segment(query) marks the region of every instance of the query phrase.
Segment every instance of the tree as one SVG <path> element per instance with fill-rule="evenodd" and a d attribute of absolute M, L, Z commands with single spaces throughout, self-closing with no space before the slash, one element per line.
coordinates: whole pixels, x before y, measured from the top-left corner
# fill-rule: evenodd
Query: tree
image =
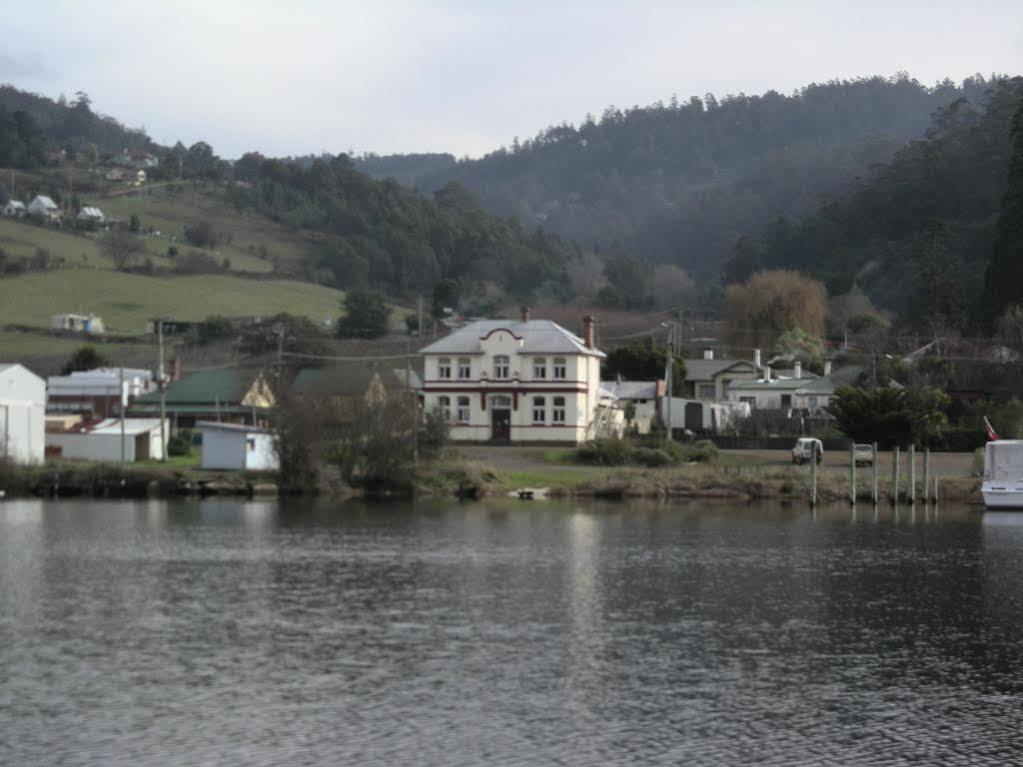
<path fill-rule="evenodd" d="M 239 350 L 242 354 L 255 356 L 277 352 L 283 334 L 283 344 L 287 352 L 317 356 L 325 355 L 328 350 L 326 336 L 319 326 L 307 317 L 294 315 L 287 313 L 280 313 L 258 323 L 246 326 L 242 332 Z"/>
<path fill-rule="evenodd" d="M 744 285 L 730 284 L 726 289 L 724 299 L 724 312 L 730 336 L 736 346 L 764 346 L 768 338 L 798 328 L 814 336 L 823 335 L 827 313 L 827 292 L 822 283 L 794 271 L 778 270 L 755 273 Z"/>
<path fill-rule="evenodd" d="M 1012 153 L 1008 171 L 1007 186 L 1003 197 L 997 225 L 997 233 L 993 253 L 985 277 L 985 291 L 981 306 L 981 315 L 989 322 L 1002 313 L 1009 304 L 1023 302 L 1023 99 L 1021 99 L 1012 119 Z"/>
<path fill-rule="evenodd" d="M 433 289 L 431 313 L 436 318 L 441 318 L 447 315 L 448 311 L 457 311 L 461 298 L 461 284 L 453 279 L 448 278 L 440 281 Z"/>
<path fill-rule="evenodd" d="M 410 479 L 410 467 L 413 459 L 414 431 L 416 427 L 415 406 L 404 393 L 377 396 L 356 411 L 354 419 L 342 433 L 334 454 L 342 476 L 347 483 L 372 489 L 380 486 L 393 487 L 400 485 L 403 479 Z"/>
<path fill-rule="evenodd" d="M 696 287 L 694 282 L 684 270 L 671 264 L 662 264 L 653 269 L 652 292 L 655 305 L 661 309 L 671 309 L 691 305 L 696 299 Z"/>
<path fill-rule="evenodd" d="M 129 267 L 135 258 L 145 252 L 145 247 L 140 239 L 128 231 L 115 228 L 108 232 L 104 237 L 101 243 L 102 251 L 113 261 L 115 268 L 119 271 L 123 271 Z"/>
<path fill-rule="evenodd" d="M 725 285 L 745 283 L 752 275 L 760 269 L 764 253 L 763 245 L 750 237 L 742 236 L 736 243 L 731 257 L 725 264 L 722 274 L 722 280 Z"/>
<path fill-rule="evenodd" d="M 383 295 L 372 291 L 355 290 L 348 293 L 342 303 L 342 307 L 345 313 L 337 322 L 337 336 L 344 338 L 364 338 L 371 339 L 385 336 L 389 329 L 390 310 Z"/>
<path fill-rule="evenodd" d="M 822 370 L 824 357 L 824 342 L 820 337 L 807 333 L 800 328 L 796 328 L 782 333 L 774 347 L 775 354 L 800 362 L 809 369 L 817 371 Z"/>
<path fill-rule="evenodd" d="M 206 248 L 213 247 L 216 243 L 216 234 L 210 221 L 201 220 L 191 225 L 184 226 L 184 236 L 187 242 L 195 247 Z"/>
<path fill-rule="evenodd" d="M 858 387 L 840 387 L 826 409 L 835 418 L 837 429 L 856 442 L 875 443 L 886 448 L 896 445 L 906 447 L 911 444 L 931 444 L 937 441 L 948 422 L 943 410 L 949 403 L 947 395 L 935 388 L 924 388 L 911 393 L 903 388 L 887 386 L 869 389 Z"/>
<path fill-rule="evenodd" d="M 86 371 L 111 365 L 109 360 L 99 352 L 94 345 L 88 344 L 78 348 L 66 362 L 62 369 L 63 375 L 68 375 L 73 372 L 80 371 Z"/>
<path fill-rule="evenodd" d="M 666 368 L 667 350 L 652 343 L 637 341 L 627 346 L 619 347 L 608 353 L 603 366 L 602 377 L 606 379 L 612 379 L 620 376 L 623 380 L 644 381 L 663 380 Z M 686 372 L 684 359 L 676 354 L 672 371 L 673 383 L 673 394 L 678 397 L 682 394 Z"/>

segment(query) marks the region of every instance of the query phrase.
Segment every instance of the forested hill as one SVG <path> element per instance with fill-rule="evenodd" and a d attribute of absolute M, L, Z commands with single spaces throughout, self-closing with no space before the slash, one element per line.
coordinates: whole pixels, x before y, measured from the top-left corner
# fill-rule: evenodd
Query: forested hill
<path fill-rule="evenodd" d="M 531 295 L 563 300 L 572 296 L 566 269 L 583 259 L 577 247 L 541 230 L 526 230 L 518 222 L 497 217 L 483 211 L 474 197 L 457 184 L 449 184 L 427 197 L 392 180 L 378 181 L 356 170 L 348 156 L 340 155 L 328 161 L 319 158 L 306 168 L 299 162 L 264 159 L 257 164 L 249 154 L 244 159 L 250 173 L 246 184 L 230 186 L 229 197 L 238 209 L 255 211 L 297 230 L 316 234 L 321 240 L 313 278 L 343 288 L 375 286 L 397 295 L 429 294 L 440 281 L 450 279 L 517 296 Z M 475 305 L 482 311 L 486 295 L 479 295 Z M 473 296 L 464 297 L 471 305 Z"/>
<path fill-rule="evenodd" d="M 1023 98 L 1023 77 L 994 83 L 978 106 L 962 98 L 937 111 L 925 136 L 898 151 L 890 162 L 876 166 L 853 190 L 797 223 L 782 219 L 770 225 L 760 251 L 748 242 L 739 264 L 733 261 L 728 270 L 737 281 L 757 266 L 795 268 L 825 280 L 832 294 L 846 291 L 854 282 L 881 306 L 898 312 L 907 323 L 932 331 L 949 328 L 966 329 L 972 316 L 992 315 L 1005 307 L 993 305 L 987 312 L 975 312 L 993 249 L 1012 158 L 1011 124 Z M 1005 280 L 1015 276 L 1017 271 L 1004 269 Z M 997 268 L 991 276 L 993 284 L 1001 280 Z"/>
<path fill-rule="evenodd" d="M 32 118 L 47 143 L 55 147 L 67 144 L 77 148 L 87 144 L 95 144 L 100 152 L 115 153 L 127 148 L 158 149 L 157 145 L 140 129 L 127 128 L 114 118 L 96 114 L 91 108 L 91 102 L 86 94 L 78 93 L 70 103 L 62 97 L 57 100 L 15 88 L 9 85 L 0 85 L 0 118 L 6 113 L 12 115 L 17 112 L 27 113 Z"/>
<path fill-rule="evenodd" d="M 889 79 L 879 77 L 810 85 L 788 96 L 773 91 L 760 96 L 705 97 L 622 110 L 611 108 L 577 126 L 559 125 L 479 159 L 421 171 L 421 156 L 375 158 L 363 168 L 373 174 L 390 175 L 428 191 L 455 179 L 479 195 L 485 209 L 534 223 L 582 243 L 607 245 L 617 240 L 629 250 L 651 260 L 675 263 L 700 276 L 716 274 L 742 234 L 757 234 L 781 213 L 795 218 L 813 211 L 824 194 L 836 193 L 873 164 L 889 160 L 894 152 L 927 128 L 931 114 L 961 97 L 978 102 L 989 85 L 980 75 L 957 85 L 949 81 L 931 88 L 902 76 Z"/>

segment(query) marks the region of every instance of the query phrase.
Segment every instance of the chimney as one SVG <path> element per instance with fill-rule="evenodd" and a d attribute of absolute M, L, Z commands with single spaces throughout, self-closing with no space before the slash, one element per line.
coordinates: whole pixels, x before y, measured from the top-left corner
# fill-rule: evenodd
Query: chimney
<path fill-rule="evenodd" d="M 523 305 L 520 310 L 521 314 L 521 321 L 524 323 L 529 322 L 530 318 L 530 307 Z"/>
<path fill-rule="evenodd" d="M 181 361 L 179 357 L 175 356 L 171 361 L 171 365 L 170 382 L 175 382 L 180 380 L 181 376 Z"/>
<path fill-rule="evenodd" d="M 588 315 L 583 318 L 584 328 L 584 334 L 585 344 L 588 349 L 594 350 L 596 349 L 595 340 L 595 332 L 596 320 L 592 315 Z"/>
<path fill-rule="evenodd" d="M 761 349 L 756 347 L 753 351 L 753 363 L 757 368 L 761 367 Z"/>
<path fill-rule="evenodd" d="M 794 379 L 802 379 L 802 366 L 801 361 L 797 360 L 794 363 Z"/>
<path fill-rule="evenodd" d="M 714 352 L 712 348 L 705 348 L 703 351 L 703 360 L 714 360 Z"/>
<path fill-rule="evenodd" d="M 763 380 L 767 381 L 771 381 L 772 373 L 770 366 L 764 366 L 763 371 Z"/>
<path fill-rule="evenodd" d="M 824 364 L 824 376 L 830 376 L 832 369 L 832 364 L 831 360 L 826 360 Z"/>

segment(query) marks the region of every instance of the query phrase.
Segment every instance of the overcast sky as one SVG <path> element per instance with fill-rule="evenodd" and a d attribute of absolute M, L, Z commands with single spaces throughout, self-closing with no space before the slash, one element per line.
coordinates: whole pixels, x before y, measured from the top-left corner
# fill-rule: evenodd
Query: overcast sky
<path fill-rule="evenodd" d="M 381 152 L 444 151 L 475 156 L 558 122 L 579 122 L 586 113 L 693 95 L 790 91 L 810 82 L 904 71 L 928 84 L 949 77 L 957 81 L 975 72 L 1023 74 L 1023 0 L 902 0 L 843 2 L 831 0 L 661 2 L 584 0 L 471 0 L 330 2 L 290 1 L 57 2 L 0 4 L 0 81 L 53 97 L 86 90 L 96 109 L 134 127 L 142 126 L 160 143 L 207 141 L 223 156 L 234 157 L 252 148 L 273 155 L 350 151 Z"/>

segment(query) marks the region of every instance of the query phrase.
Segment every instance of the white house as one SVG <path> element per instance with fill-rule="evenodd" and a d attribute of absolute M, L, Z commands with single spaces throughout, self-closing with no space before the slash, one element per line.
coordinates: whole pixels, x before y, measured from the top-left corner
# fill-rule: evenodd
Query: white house
<path fill-rule="evenodd" d="M 122 424 L 120 418 L 109 418 L 96 423 L 72 426 L 69 430 L 47 432 L 45 438 L 49 454 L 65 458 L 105 462 L 120 462 L 123 448 L 124 460 L 128 462 L 163 458 L 165 447 L 164 441 L 169 437 L 169 421 L 165 420 L 161 438 L 160 420 L 148 418 L 126 418 Z"/>
<path fill-rule="evenodd" d="M 520 320 L 478 320 L 460 328 L 421 350 L 424 356 L 423 407 L 428 411 L 438 407 L 451 423 L 450 436 L 456 442 L 579 444 L 597 435 L 599 425 L 607 419 L 600 418 L 600 360 L 606 356 L 595 347 L 595 318 L 585 317 L 583 339 L 550 320 L 531 320 L 525 308 Z"/>
<path fill-rule="evenodd" d="M 105 327 L 102 318 L 92 314 L 86 315 L 68 313 L 52 315 L 50 319 L 50 329 L 55 330 L 91 334 L 101 334 L 105 332 Z"/>
<path fill-rule="evenodd" d="M 24 217 L 27 213 L 26 205 L 20 201 L 11 199 L 4 207 L 3 212 L 5 216 L 17 218 Z"/>
<path fill-rule="evenodd" d="M 606 382 L 602 386 L 618 401 L 619 407 L 624 411 L 631 404 L 634 414 L 631 422 L 641 435 L 650 432 L 651 422 L 659 418 L 658 409 L 658 402 L 665 393 L 665 384 L 664 380 L 650 381 L 626 381 L 620 379 Z"/>
<path fill-rule="evenodd" d="M 45 448 L 45 381 L 20 364 L 0 363 L 0 459 L 7 459 L 19 464 L 30 463 L 43 463 Z"/>
<path fill-rule="evenodd" d="M 249 425 L 205 421 L 201 421 L 196 424 L 202 435 L 202 449 L 201 468 L 206 469 L 257 470 L 272 471 L 278 468 L 278 459 L 274 446 L 275 432 Z"/>
<path fill-rule="evenodd" d="M 797 392 L 804 391 L 817 376 L 813 373 L 803 372 L 800 363 L 796 362 L 791 377 L 778 377 L 772 374 L 770 368 L 765 368 L 766 376 L 757 380 L 732 381 L 727 389 L 728 402 L 748 403 L 752 409 L 763 410 L 791 410 L 797 408 Z"/>
<path fill-rule="evenodd" d="M 27 208 L 28 214 L 39 219 L 54 220 L 59 220 L 62 215 L 59 208 L 50 197 L 43 195 L 37 195 L 30 203 Z"/>
<path fill-rule="evenodd" d="M 100 209 L 92 206 L 83 206 L 80 210 L 77 216 L 77 220 L 84 223 L 102 225 L 106 220 L 104 215 Z"/>
<path fill-rule="evenodd" d="M 82 413 L 104 418 L 120 414 L 120 406 L 123 401 L 130 404 L 138 397 L 154 390 L 156 386 L 152 370 L 129 368 L 98 368 L 87 371 L 75 371 L 65 376 L 52 376 L 47 379 L 47 413 Z"/>

